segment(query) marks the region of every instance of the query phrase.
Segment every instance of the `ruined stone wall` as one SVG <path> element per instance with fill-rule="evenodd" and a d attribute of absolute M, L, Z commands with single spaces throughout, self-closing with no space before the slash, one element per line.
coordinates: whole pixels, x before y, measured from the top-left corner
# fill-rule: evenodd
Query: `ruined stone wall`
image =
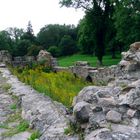
<path fill-rule="evenodd" d="M 12 59 L 12 57 L 7 50 L 1 50 L 0 53 L 0 62 L 5 63 L 11 63 Z"/>
<path fill-rule="evenodd" d="M 14 67 L 19 66 L 24 66 L 33 62 L 36 62 L 41 63 L 42 61 L 49 66 L 54 67 L 58 65 L 57 60 L 56 58 L 52 57 L 52 55 L 48 52 L 44 50 L 41 50 L 38 55 L 37 57 L 31 56 L 21 56 L 13 57 L 12 59 L 12 57 L 7 50 L 4 50 L 0 51 L 0 62 L 5 63 L 7 62 L 8 63 L 12 64 Z"/>
<path fill-rule="evenodd" d="M 98 68 L 96 67 L 90 67 L 87 61 L 77 61 L 74 66 L 66 67 L 59 67 L 57 61 L 57 59 L 53 57 L 52 56 L 50 53 L 44 50 L 41 50 L 36 58 L 32 56 L 20 57 L 14 57 L 14 59 L 12 62 L 13 66 L 23 66 L 28 64 L 31 62 L 35 62 L 33 61 L 40 62 L 45 61 L 45 62 L 47 65 L 52 67 L 54 72 L 62 71 L 66 71 L 71 72 L 76 76 L 83 78 L 86 80 L 93 82 L 95 82 L 102 81 L 107 83 L 108 82 L 119 76 L 126 77 L 129 75 L 129 77 L 132 76 L 134 77 L 135 76 L 136 78 L 140 76 L 140 49 L 139 51 L 140 46 L 140 42 L 137 42 L 132 44 L 131 43 L 129 51 L 125 52 L 122 53 L 122 59 L 119 64 L 115 66 Z M 12 59 L 8 51 L 0 51 L 0 61 L 3 62 L 11 62 Z"/>
<path fill-rule="evenodd" d="M 32 62 L 35 62 L 35 57 L 33 56 L 17 56 L 19 57 L 14 57 L 12 63 L 12 64 L 14 67 L 19 66 L 24 66 Z"/>
<path fill-rule="evenodd" d="M 130 49 L 126 52 L 123 52 L 122 55 L 122 59 L 118 65 L 114 65 L 114 66 L 98 68 L 96 67 L 90 67 L 86 61 L 80 61 L 76 62 L 74 66 L 69 67 L 65 68 L 65 72 L 66 71 L 69 71 L 76 75 L 89 81 L 94 82 L 102 81 L 107 83 L 117 77 L 127 78 L 130 77 L 136 78 L 140 77 L 140 42 L 136 42 L 130 45 Z M 61 67 L 54 67 L 55 71 L 63 71 L 64 69 Z"/>
<path fill-rule="evenodd" d="M 91 67 L 87 65 L 83 66 L 83 64 L 81 66 L 78 60 L 79 65 L 75 64 L 74 66 L 66 67 L 54 67 L 54 70 L 55 72 L 62 71 L 72 72 L 73 74 L 86 80 L 92 82 L 96 82 L 100 81 L 107 82 L 114 79 L 115 77 L 120 76 L 125 76 L 127 72 L 126 70 L 122 69 L 119 65 L 115 65 L 110 67 L 105 67 L 99 68 L 95 67 Z M 80 62 L 83 63 L 82 61 Z"/>

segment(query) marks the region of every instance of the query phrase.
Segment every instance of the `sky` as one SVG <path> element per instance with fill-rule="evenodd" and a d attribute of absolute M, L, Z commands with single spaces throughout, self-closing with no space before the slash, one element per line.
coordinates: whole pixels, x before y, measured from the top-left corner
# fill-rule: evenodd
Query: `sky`
<path fill-rule="evenodd" d="M 81 9 L 77 10 L 73 9 L 75 8 L 69 8 L 63 7 L 61 8 L 59 4 L 59 0 L 0 0 L 0 30 L 3 30 L 9 27 L 15 27 L 22 28 L 26 29 L 28 22 L 30 20 L 33 27 L 34 33 L 37 34 L 41 28 L 48 24 L 72 24 L 77 25 L 80 19 L 84 16 L 84 13 Z"/>

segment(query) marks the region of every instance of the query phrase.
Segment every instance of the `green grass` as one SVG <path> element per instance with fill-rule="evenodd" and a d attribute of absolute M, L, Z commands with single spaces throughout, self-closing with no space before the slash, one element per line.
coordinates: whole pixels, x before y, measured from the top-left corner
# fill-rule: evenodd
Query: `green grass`
<path fill-rule="evenodd" d="M 17 109 L 17 105 L 14 103 L 10 105 L 10 109 L 15 110 Z"/>
<path fill-rule="evenodd" d="M 97 58 L 95 56 L 87 55 L 75 54 L 77 55 L 75 55 L 64 57 L 59 58 L 58 61 L 59 65 L 62 66 L 66 67 L 68 66 L 75 65 L 73 64 L 77 61 L 87 61 L 91 64 L 90 65 L 95 67 L 96 65 L 97 67 Z M 119 64 L 117 63 L 119 62 L 121 58 L 120 54 L 118 54 L 116 59 L 113 59 L 112 60 L 111 55 L 104 56 L 103 59 L 103 65 L 108 66 Z"/>
<path fill-rule="evenodd" d="M 39 138 L 40 136 L 40 135 L 39 131 L 35 131 L 31 134 L 30 138 L 27 139 L 30 140 L 35 140 Z"/>
<path fill-rule="evenodd" d="M 23 132 L 29 129 L 29 124 L 26 120 L 22 119 L 21 114 L 21 110 L 20 112 L 16 112 L 14 113 L 9 115 L 7 119 L 4 123 L 0 125 L 0 128 L 4 128 L 8 130 L 7 131 L 2 133 L 1 135 L 5 137 L 10 137 L 18 133 Z M 9 126 L 10 123 L 17 123 L 17 124 L 14 128 Z"/>
<path fill-rule="evenodd" d="M 9 128 L 7 124 L 0 124 L 0 128 L 7 129 Z"/>
<path fill-rule="evenodd" d="M 19 124 L 19 125 L 14 128 L 12 128 L 7 131 L 3 133 L 2 132 L 2 136 L 6 137 L 10 137 L 21 132 L 22 132 L 26 131 L 29 127 L 29 125 L 27 121 L 23 120 L 21 120 Z"/>

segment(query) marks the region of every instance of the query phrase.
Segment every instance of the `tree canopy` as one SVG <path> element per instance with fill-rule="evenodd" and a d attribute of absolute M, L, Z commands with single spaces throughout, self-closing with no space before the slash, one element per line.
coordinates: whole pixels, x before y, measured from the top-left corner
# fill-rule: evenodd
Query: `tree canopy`
<path fill-rule="evenodd" d="M 82 51 L 83 52 L 88 54 L 92 54 L 92 53 L 96 55 L 100 63 L 101 64 L 102 64 L 102 60 L 104 53 L 105 55 L 106 50 L 110 50 L 112 54 L 112 57 L 115 57 L 115 52 L 119 47 L 121 51 L 123 47 L 125 50 L 128 45 L 136 41 L 140 40 L 140 1 L 138 0 L 60 0 L 61 7 L 62 6 L 78 8 L 83 8 L 85 11 L 85 15 L 84 19 L 80 22 L 79 26 L 78 37 L 78 42 L 79 46 Z"/>

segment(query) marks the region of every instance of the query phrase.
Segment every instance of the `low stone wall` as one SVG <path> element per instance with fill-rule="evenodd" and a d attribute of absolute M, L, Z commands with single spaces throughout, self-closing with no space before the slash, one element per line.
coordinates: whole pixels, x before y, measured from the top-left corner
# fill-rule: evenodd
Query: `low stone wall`
<path fill-rule="evenodd" d="M 1 50 L 0 53 L 0 62 L 7 63 L 11 63 L 12 57 L 7 50 Z"/>
<path fill-rule="evenodd" d="M 41 140 L 79 140 L 78 136 L 69 136 L 65 134 L 64 133 L 65 128 L 68 128 L 69 121 L 66 107 L 65 108 L 62 104 L 55 101 L 51 101 L 53 100 L 49 97 L 39 93 L 29 86 L 19 81 L 15 76 L 11 75 L 11 74 L 7 68 L 0 68 L 0 70 L 3 76 L 4 77 L 9 81 L 7 81 L 11 86 L 11 90 L 10 88 L 9 92 L 19 97 L 22 111 L 22 117 L 29 122 L 30 126 L 31 127 L 36 129 L 40 131 L 41 135 L 42 136 L 38 139 Z"/>
<path fill-rule="evenodd" d="M 14 57 L 12 62 L 11 62 L 14 67 L 19 66 L 26 66 L 28 64 L 32 63 L 36 61 L 36 58 L 33 56 L 17 56 L 19 57 Z"/>
<path fill-rule="evenodd" d="M 137 42 L 130 45 L 130 49 L 126 52 L 123 52 L 122 55 L 122 59 L 118 65 L 114 65 L 114 66 L 98 68 L 96 67 L 90 67 L 87 62 L 83 61 L 80 61 L 76 62 L 74 66 L 69 67 L 65 68 L 65 70 L 69 71 L 76 75 L 77 76 L 81 77 L 91 82 L 97 82 L 101 81 L 107 83 L 112 80 L 113 80 L 117 77 L 128 78 L 128 77 L 132 77 L 137 79 L 139 77 L 140 73 L 140 42 Z M 63 68 L 61 67 L 55 67 L 55 72 L 63 70 Z"/>
<path fill-rule="evenodd" d="M 82 67 L 79 63 L 79 65 L 76 65 L 68 67 L 54 67 L 54 71 L 57 72 L 62 71 L 66 71 L 71 72 L 75 75 L 84 79 L 90 82 L 99 82 L 97 81 L 109 82 L 109 81 L 114 79 L 116 77 L 121 76 L 125 76 L 127 73 L 128 72 L 123 69 L 121 69 L 121 67 L 116 65 L 109 67 L 105 67 L 99 68 L 95 67 L 91 67 L 87 65 L 85 66 L 82 65 Z"/>

